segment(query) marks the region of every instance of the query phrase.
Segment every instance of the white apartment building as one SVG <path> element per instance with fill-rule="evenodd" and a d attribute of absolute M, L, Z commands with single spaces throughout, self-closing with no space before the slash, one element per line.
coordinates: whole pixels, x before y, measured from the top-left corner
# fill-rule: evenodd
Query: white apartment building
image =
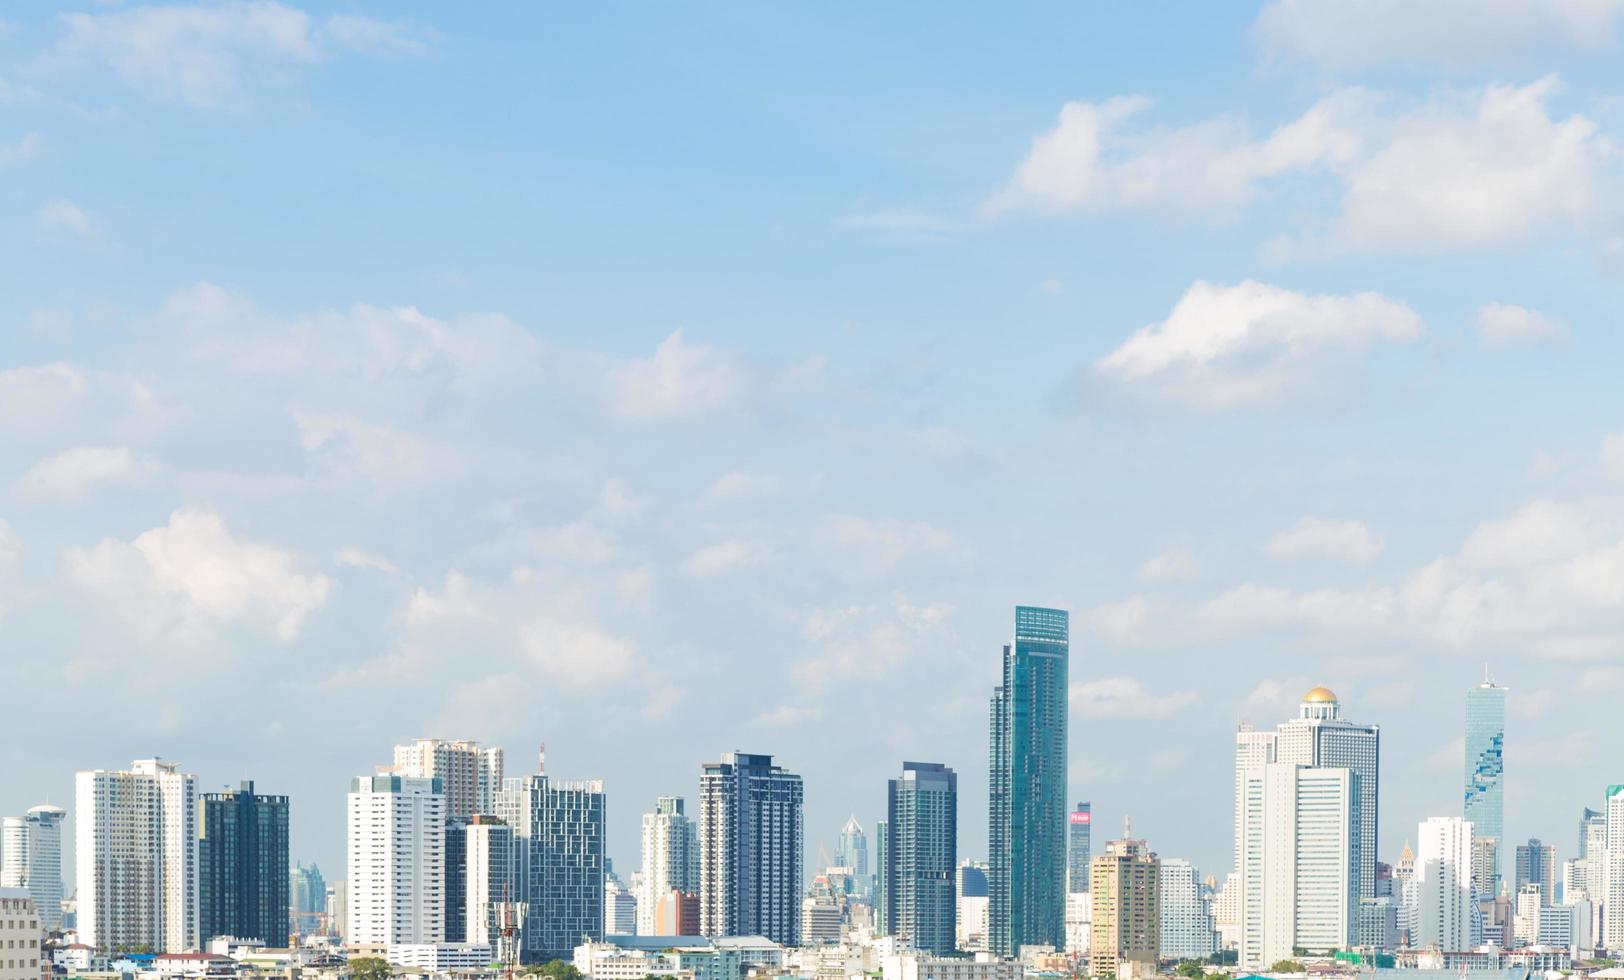
<path fill-rule="evenodd" d="M 149 759 L 136 761 L 128 771 L 80 771 L 76 776 L 77 929 L 81 941 L 104 951 L 126 946 L 147 945 L 160 952 L 182 952 L 198 944 L 197 796 L 195 775 L 180 772 L 175 764 Z"/>
<path fill-rule="evenodd" d="M 1019 980 L 1024 971 L 1022 963 L 1012 960 L 1006 960 L 984 953 L 971 958 L 955 958 L 939 957 L 912 951 L 902 951 L 883 956 L 881 960 L 882 980 Z"/>
<path fill-rule="evenodd" d="M 33 902 L 27 890 L 19 887 L 0 887 L 0 980 L 38 980 L 41 976 L 41 948 L 42 926 Z"/>
<path fill-rule="evenodd" d="M 1160 860 L 1157 899 L 1160 907 L 1159 942 L 1161 958 L 1204 959 L 1216 951 L 1217 945 L 1212 914 L 1208 902 L 1202 898 L 1198 870 L 1188 861 L 1174 858 Z"/>
<path fill-rule="evenodd" d="M 1604 865 L 1601 877 L 1603 914 L 1602 944 L 1611 951 L 1613 947 L 1624 948 L 1624 882 L 1624 785 L 1608 786 L 1604 809 L 1605 817 L 1605 845 L 1602 856 Z M 1595 856 L 1592 849 L 1588 856 L 1593 860 Z"/>
<path fill-rule="evenodd" d="M 435 973 L 445 973 L 453 971 L 481 971 L 486 969 L 493 960 L 493 949 L 490 945 L 473 943 L 407 943 L 389 945 L 386 955 L 387 961 L 394 966 L 419 969 Z"/>
<path fill-rule="evenodd" d="M 1417 948 L 1434 947 L 1441 952 L 1460 952 L 1472 950 L 1479 944 L 1474 932 L 1472 870 L 1473 828 L 1471 823 L 1456 817 L 1433 817 L 1420 823 L 1414 879 L 1415 905 L 1411 946 Z"/>
<path fill-rule="evenodd" d="M 446 805 L 441 783 L 435 778 L 382 775 L 354 778 L 347 800 L 347 945 L 400 947 L 443 944 L 445 912 L 444 878 Z"/>
<path fill-rule="evenodd" d="M 1242 781 L 1243 805 L 1241 832 L 1239 963 L 1244 968 L 1259 969 L 1291 956 L 1297 946 L 1316 952 L 1349 948 L 1357 920 L 1360 792 L 1358 775 L 1346 768 L 1316 768 L 1284 763 L 1273 763 L 1247 771 Z"/>
<path fill-rule="evenodd" d="M 636 933 L 651 936 L 655 931 L 655 914 L 657 901 L 674 890 L 697 894 L 699 886 L 699 848 L 696 823 L 685 812 L 685 802 L 682 797 L 666 796 L 657 798 L 655 810 L 642 816 L 642 861 L 638 884 Z"/>
<path fill-rule="evenodd" d="M 466 845 L 466 932 L 468 942 L 489 944 L 494 948 L 500 945 L 504 902 L 511 906 L 509 913 L 516 925 L 520 918 L 518 890 L 518 851 L 512 827 L 493 817 L 480 815 L 464 829 Z"/>
<path fill-rule="evenodd" d="M 433 738 L 423 738 L 395 746 L 393 774 L 417 778 L 439 778 L 445 795 L 447 820 L 464 823 L 475 814 L 494 813 L 495 795 L 502 787 L 504 759 L 501 748 L 481 749 L 477 742 L 461 740 L 456 741 Z"/>

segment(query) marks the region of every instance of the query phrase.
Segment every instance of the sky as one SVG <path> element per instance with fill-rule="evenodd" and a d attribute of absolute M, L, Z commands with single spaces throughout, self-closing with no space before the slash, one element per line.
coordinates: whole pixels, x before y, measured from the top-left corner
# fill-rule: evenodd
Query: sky
<path fill-rule="evenodd" d="M 245 779 L 292 798 L 294 856 L 342 878 L 344 792 L 404 739 L 430 735 L 503 745 L 517 774 L 545 741 L 550 775 L 605 780 L 611 858 L 635 869 L 638 819 L 660 794 L 695 795 L 701 764 L 731 749 L 769 753 L 805 779 L 808 865 L 851 813 L 870 829 L 904 760 L 944 762 L 960 772 L 960 856 L 986 856 L 987 706 L 1018 603 L 1072 611 L 1070 795 L 1092 801 L 1102 841 L 1127 817 L 1156 850 L 1221 878 L 1230 864 L 1234 726 L 1284 721 L 1309 686 L 1330 685 L 1350 718 L 1383 726 L 1380 857 L 1392 861 L 1421 818 L 1461 812 L 1464 694 L 1488 670 L 1508 688 L 1506 837 L 1541 837 L 1572 857 L 1580 810 L 1618 781 L 1624 683 L 1624 339 L 1616 323 L 1624 277 L 1624 2 L 1614 0 L 1346 0 L 1144 5 L 732 4 L 287 4 L 265 1 L 191 5 L 13 3 L 0 15 L 0 705 L 0 813 L 72 799 L 73 773 L 161 755 L 214 789 Z"/>

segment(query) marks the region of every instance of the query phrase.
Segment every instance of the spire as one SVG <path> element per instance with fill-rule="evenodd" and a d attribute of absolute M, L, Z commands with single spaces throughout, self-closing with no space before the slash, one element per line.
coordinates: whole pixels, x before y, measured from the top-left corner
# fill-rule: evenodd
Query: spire
<path fill-rule="evenodd" d="M 862 834 L 863 830 L 861 824 L 856 820 L 854 812 L 842 828 L 842 834 L 849 834 L 853 833 Z"/>

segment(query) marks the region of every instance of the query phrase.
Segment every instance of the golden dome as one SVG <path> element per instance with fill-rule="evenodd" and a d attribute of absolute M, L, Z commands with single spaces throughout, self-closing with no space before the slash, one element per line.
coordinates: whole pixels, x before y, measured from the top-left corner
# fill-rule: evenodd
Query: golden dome
<path fill-rule="evenodd" d="M 1334 703 L 1338 700 L 1335 694 L 1324 686 L 1317 686 L 1305 694 L 1302 699 L 1303 703 Z"/>

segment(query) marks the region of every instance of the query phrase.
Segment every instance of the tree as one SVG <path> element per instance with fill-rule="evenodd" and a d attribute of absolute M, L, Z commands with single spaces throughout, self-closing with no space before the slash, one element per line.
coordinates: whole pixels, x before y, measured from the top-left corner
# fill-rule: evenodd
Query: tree
<path fill-rule="evenodd" d="M 1195 960 L 1181 960 L 1174 969 L 1177 975 L 1195 980 L 1200 980 L 1205 977 L 1205 972 L 1201 964 Z"/>
<path fill-rule="evenodd" d="M 384 958 L 374 957 L 357 957 L 349 961 L 349 972 L 351 980 L 390 980 L 392 973 L 391 965 Z"/>
<path fill-rule="evenodd" d="M 548 978 L 546 980 L 586 980 L 580 972 L 569 962 L 559 959 L 555 959 L 543 964 L 532 964 L 525 967 L 523 973 L 527 976 Z"/>
<path fill-rule="evenodd" d="M 1277 973 L 1300 973 L 1304 972 L 1304 967 L 1300 962 L 1288 959 L 1284 959 L 1275 962 L 1270 968 L 1270 972 Z"/>

